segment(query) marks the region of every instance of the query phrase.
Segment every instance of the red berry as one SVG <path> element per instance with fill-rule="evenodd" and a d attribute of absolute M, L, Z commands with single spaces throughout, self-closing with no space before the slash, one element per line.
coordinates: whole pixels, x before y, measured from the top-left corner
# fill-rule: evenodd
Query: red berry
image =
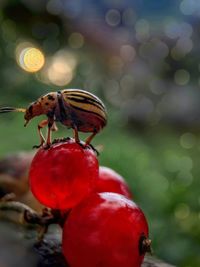
<path fill-rule="evenodd" d="M 97 192 L 112 192 L 121 194 L 131 199 L 132 197 L 132 195 L 126 182 L 122 176 L 113 170 L 107 167 L 100 166 L 99 169 L 99 178 L 97 181 Z"/>
<path fill-rule="evenodd" d="M 144 215 L 140 208 L 133 202 L 120 194 L 112 193 L 100 193 L 98 194 L 93 194 L 84 200 L 77 206 L 73 208 L 64 225 L 63 232 L 63 252 L 67 261 L 71 267 L 80 267 L 84 266 L 91 267 L 95 267 L 99 266 L 104 267 L 139 267 L 143 261 L 144 255 L 151 242 L 147 239 L 148 235 L 148 226 Z"/>
<path fill-rule="evenodd" d="M 93 150 L 88 148 L 83 148 L 78 144 L 73 141 L 63 142 L 54 144 L 48 149 L 40 148 L 36 154 L 31 164 L 29 176 L 31 189 L 36 198 L 43 204 L 48 207 L 55 209 L 66 209 L 71 208 L 77 204 L 86 196 L 94 190 L 97 176 L 98 178 L 98 162 L 95 154 Z"/>

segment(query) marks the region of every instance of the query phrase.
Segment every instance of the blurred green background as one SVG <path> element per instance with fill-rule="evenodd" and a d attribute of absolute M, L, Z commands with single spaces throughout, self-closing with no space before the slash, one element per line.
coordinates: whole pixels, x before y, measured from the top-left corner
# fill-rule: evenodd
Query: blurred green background
<path fill-rule="evenodd" d="M 154 0 L 150 1 L 144 0 L 103 0 L 99 1 L 85 0 L 68 1 L 60 0 L 44 0 L 40 1 L 30 0 L 2 0 L 0 4 L 0 106 L 10 106 L 25 107 L 40 96 L 50 91 L 55 91 L 66 88 L 82 88 L 99 96 L 107 104 L 109 124 L 94 140 L 92 144 L 104 146 L 99 159 L 101 164 L 113 168 L 125 178 L 131 187 L 135 200 L 142 208 L 148 219 L 154 254 L 167 261 L 181 267 L 200 267 L 200 198 L 199 193 L 200 181 L 199 177 L 200 169 L 199 161 L 200 145 L 200 107 L 200 50 L 199 46 L 200 36 L 200 2 L 193 0 Z M 3 114 L 0 118 L 0 156 L 23 150 L 30 151 L 33 145 L 38 143 L 37 124 L 42 118 L 36 118 L 24 129 L 23 114 Z M 35 54 L 32 66 L 25 56 L 28 47 L 35 47 L 41 54 Z M 72 132 L 59 124 L 59 131 L 54 136 L 71 136 Z M 42 55 L 44 56 L 44 65 L 40 64 Z"/>

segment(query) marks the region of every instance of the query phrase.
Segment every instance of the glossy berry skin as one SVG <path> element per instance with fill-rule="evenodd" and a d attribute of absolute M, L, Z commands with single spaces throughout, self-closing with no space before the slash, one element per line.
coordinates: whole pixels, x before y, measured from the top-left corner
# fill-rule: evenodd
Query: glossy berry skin
<path fill-rule="evenodd" d="M 148 237 L 148 226 L 144 215 L 140 208 L 133 202 L 120 194 L 112 193 L 100 193 L 91 195 L 72 210 L 64 225 L 63 232 L 63 252 L 70 267 L 80 267 L 84 266 L 91 267 L 140 267 L 144 257 L 144 254 L 139 248 L 144 237 Z"/>
<path fill-rule="evenodd" d="M 48 149 L 40 148 L 33 159 L 30 169 L 29 177 L 31 190 L 35 197 L 45 206 L 55 209 L 66 209 L 71 208 L 80 202 L 85 197 L 94 190 L 99 167 L 96 155 L 92 149 L 83 147 L 71 140 L 69 141 L 54 144 Z"/>
<path fill-rule="evenodd" d="M 132 199 L 132 195 L 128 186 L 126 182 L 122 176 L 115 171 L 110 168 L 102 166 L 100 166 L 99 169 L 99 177 L 97 181 L 97 192 L 110 192 L 122 194 L 128 198 Z"/>

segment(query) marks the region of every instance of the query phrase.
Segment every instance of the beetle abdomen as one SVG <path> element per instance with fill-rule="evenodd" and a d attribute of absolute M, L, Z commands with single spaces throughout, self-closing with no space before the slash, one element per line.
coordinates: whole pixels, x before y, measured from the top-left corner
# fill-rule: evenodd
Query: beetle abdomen
<path fill-rule="evenodd" d="M 70 115 L 72 122 L 73 123 L 77 126 L 78 130 L 85 132 L 90 132 L 97 131 L 97 132 L 106 125 L 107 120 L 107 116 L 105 107 L 101 100 L 92 94 L 80 89 L 69 89 L 61 91 L 62 98 L 64 102 L 63 105 L 67 110 L 69 112 L 70 109 Z M 69 119 L 66 120 L 61 122 L 64 123 L 62 124 L 69 125 Z"/>

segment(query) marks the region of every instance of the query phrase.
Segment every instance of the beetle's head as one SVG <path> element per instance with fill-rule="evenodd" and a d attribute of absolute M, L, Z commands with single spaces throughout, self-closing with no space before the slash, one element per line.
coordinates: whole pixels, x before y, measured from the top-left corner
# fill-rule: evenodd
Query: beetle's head
<path fill-rule="evenodd" d="M 25 121 L 24 127 L 25 126 L 28 124 L 28 123 L 33 117 L 41 115 L 43 112 L 41 104 L 39 101 L 38 101 L 31 103 L 26 110 L 24 117 Z"/>
<path fill-rule="evenodd" d="M 57 104 L 57 92 L 51 92 L 41 97 L 36 101 L 30 104 L 28 108 L 27 108 L 24 116 L 25 122 L 25 127 L 31 119 L 36 116 L 38 116 L 42 114 L 47 115 L 52 111 L 54 110 Z"/>

